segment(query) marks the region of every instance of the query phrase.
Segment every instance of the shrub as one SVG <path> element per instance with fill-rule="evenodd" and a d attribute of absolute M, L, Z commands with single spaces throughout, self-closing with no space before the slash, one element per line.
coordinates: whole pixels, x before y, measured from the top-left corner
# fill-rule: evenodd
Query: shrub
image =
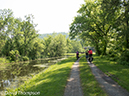
<path fill-rule="evenodd" d="M 123 54 L 121 54 L 119 63 L 123 65 L 128 65 L 129 67 L 129 49 L 127 49 L 123 52 L 121 53 Z"/>
<path fill-rule="evenodd" d="M 7 58 L 3 57 L 0 58 L 0 63 L 10 63 L 10 62 Z"/>
<path fill-rule="evenodd" d="M 24 61 L 28 61 L 29 59 L 27 56 L 23 56 L 22 59 Z"/>
<path fill-rule="evenodd" d="M 20 55 L 18 50 L 11 50 L 9 53 L 9 59 L 12 61 L 19 61 L 19 59 Z"/>

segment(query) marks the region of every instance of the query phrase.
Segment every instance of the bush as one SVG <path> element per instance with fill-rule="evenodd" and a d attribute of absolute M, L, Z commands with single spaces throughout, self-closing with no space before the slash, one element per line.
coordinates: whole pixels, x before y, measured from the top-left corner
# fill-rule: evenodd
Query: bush
<path fill-rule="evenodd" d="M 27 56 L 23 56 L 22 59 L 24 61 L 28 61 L 29 59 Z"/>
<path fill-rule="evenodd" d="M 128 65 L 129 67 L 129 49 L 127 49 L 123 52 L 122 53 L 120 57 L 119 62 L 119 63 L 123 65 Z"/>
<path fill-rule="evenodd" d="M 10 63 L 10 62 L 7 58 L 1 57 L 0 59 L 0 63 Z"/>
<path fill-rule="evenodd" d="M 11 50 L 9 53 L 9 57 L 10 61 L 19 61 L 19 59 L 20 55 L 18 50 Z"/>

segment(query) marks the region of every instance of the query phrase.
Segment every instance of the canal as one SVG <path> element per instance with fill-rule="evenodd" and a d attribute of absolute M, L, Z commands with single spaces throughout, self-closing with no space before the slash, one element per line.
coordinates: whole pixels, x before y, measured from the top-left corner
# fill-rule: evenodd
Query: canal
<path fill-rule="evenodd" d="M 34 60 L 32 61 L 22 62 L 11 64 L 10 63 L 7 67 L 6 65 L 6 69 L 5 67 L 3 70 L 1 65 L 0 72 L 0 93 L 4 91 L 7 91 L 7 89 L 14 89 L 21 85 L 22 84 L 29 79 L 30 79 L 34 76 L 40 72 L 44 70 L 50 66 L 57 63 L 58 62 L 66 58 L 62 57 L 55 57 L 53 58 L 49 58 Z"/>

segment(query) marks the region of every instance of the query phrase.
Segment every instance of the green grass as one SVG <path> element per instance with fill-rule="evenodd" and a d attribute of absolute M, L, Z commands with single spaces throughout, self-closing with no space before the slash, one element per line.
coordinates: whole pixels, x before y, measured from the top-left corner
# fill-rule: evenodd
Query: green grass
<path fill-rule="evenodd" d="M 72 66 L 76 60 L 76 58 L 75 57 L 71 57 L 69 58 L 64 60 L 56 64 L 51 66 L 47 69 L 46 70 L 41 72 L 35 76 L 31 79 L 26 82 L 26 83 L 22 85 L 18 88 L 14 90 L 10 90 L 9 92 L 14 92 L 14 93 L 19 91 L 24 92 L 40 92 L 40 95 L 35 95 L 38 96 L 63 96 L 65 87 L 67 83 L 67 80 L 69 76 L 70 72 Z M 23 96 L 24 95 L 17 95 L 19 96 Z M 24 96 L 29 96 L 30 95 L 26 95 Z"/>
<path fill-rule="evenodd" d="M 86 61 L 85 56 L 81 58 L 79 62 L 80 76 L 82 88 L 84 95 L 85 96 L 107 96 L 107 95 L 102 89 L 99 84 L 96 80 L 93 74 L 92 73 L 90 68 L 87 62 Z"/>
<path fill-rule="evenodd" d="M 96 55 L 92 56 L 94 57 L 94 59 L 93 63 L 101 70 L 106 74 L 110 76 L 111 75 L 109 74 L 114 75 L 110 77 L 114 80 L 120 85 L 124 88 L 128 90 L 129 92 L 129 67 L 127 66 L 122 65 L 118 64 L 116 63 L 118 62 L 107 60 L 109 58 L 105 57 L 101 57 Z M 115 79 L 114 77 L 115 75 Z"/>

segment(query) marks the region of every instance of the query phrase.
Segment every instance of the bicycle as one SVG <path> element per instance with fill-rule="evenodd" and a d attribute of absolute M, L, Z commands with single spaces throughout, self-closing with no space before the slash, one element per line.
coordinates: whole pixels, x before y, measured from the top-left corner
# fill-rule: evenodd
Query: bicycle
<path fill-rule="evenodd" d="M 79 58 L 79 55 L 76 56 L 78 61 Z"/>
<path fill-rule="evenodd" d="M 91 56 L 89 56 L 88 61 L 91 63 L 93 61 L 93 57 Z"/>

